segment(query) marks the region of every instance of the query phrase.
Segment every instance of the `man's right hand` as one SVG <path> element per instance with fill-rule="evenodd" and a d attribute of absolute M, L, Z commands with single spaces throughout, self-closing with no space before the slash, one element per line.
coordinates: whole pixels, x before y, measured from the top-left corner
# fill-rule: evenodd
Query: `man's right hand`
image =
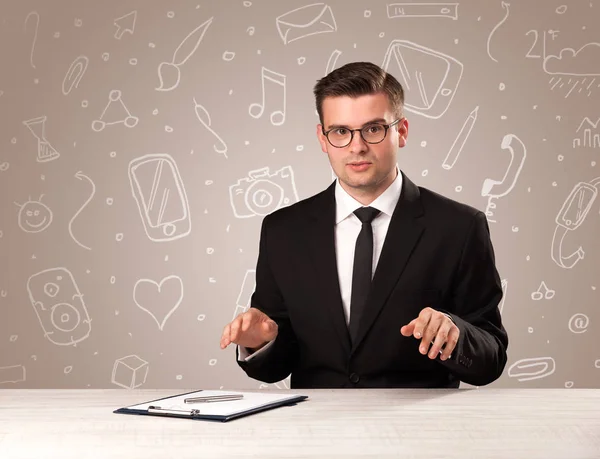
<path fill-rule="evenodd" d="M 254 351 L 265 345 L 276 337 L 278 332 L 278 325 L 263 312 L 255 308 L 250 307 L 246 312 L 240 314 L 231 322 L 225 326 L 220 343 L 221 349 L 225 349 L 229 344 L 233 343 L 250 349 Z"/>

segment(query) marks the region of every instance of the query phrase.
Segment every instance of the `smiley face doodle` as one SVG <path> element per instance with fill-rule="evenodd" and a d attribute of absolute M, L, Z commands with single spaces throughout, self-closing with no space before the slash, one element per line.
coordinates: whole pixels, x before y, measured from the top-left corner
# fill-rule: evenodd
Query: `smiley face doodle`
<path fill-rule="evenodd" d="M 53 217 L 52 210 L 41 201 L 43 194 L 42 194 L 37 202 L 30 199 L 23 204 L 15 203 L 16 205 L 20 207 L 18 218 L 19 227 L 24 231 L 30 233 L 35 233 L 43 231 L 51 224 Z"/>

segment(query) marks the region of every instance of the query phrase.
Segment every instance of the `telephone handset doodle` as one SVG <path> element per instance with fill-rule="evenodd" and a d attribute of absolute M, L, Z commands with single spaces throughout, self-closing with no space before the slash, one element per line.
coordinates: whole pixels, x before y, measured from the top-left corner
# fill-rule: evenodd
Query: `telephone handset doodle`
<path fill-rule="evenodd" d="M 558 266 L 569 269 L 573 267 L 579 261 L 584 258 L 585 252 L 581 246 L 574 252 L 569 255 L 563 255 L 562 250 L 563 241 L 567 233 L 575 230 L 582 224 L 596 199 L 598 194 L 598 187 L 600 187 L 600 176 L 589 182 L 579 182 L 573 189 L 563 204 L 555 219 L 556 225 L 555 231 L 553 236 L 551 256 L 553 260 Z"/>
<path fill-rule="evenodd" d="M 493 216 L 493 212 L 489 209 L 494 209 L 496 206 L 491 199 L 503 197 L 508 194 L 514 187 L 525 162 L 526 156 L 526 148 L 523 142 L 514 134 L 506 134 L 503 138 L 501 144 L 501 148 L 510 152 L 511 156 L 511 160 L 503 177 L 500 181 L 490 178 L 485 179 L 482 187 L 481 196 L 488 196 L 488 205 L 486 209 L 486 215 L 489 217 Z"/>

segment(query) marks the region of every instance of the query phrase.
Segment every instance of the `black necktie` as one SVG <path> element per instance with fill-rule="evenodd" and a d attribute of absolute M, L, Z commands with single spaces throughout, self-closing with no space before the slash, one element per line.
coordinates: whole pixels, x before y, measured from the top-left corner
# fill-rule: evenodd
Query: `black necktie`
<path fill-rule="evenodd" d="M 373 207 L 363 207 L 358 209 L 354 213 L 362 223 L 362 228 L 356 240 L 352 281 L 351 300 L 351 307 L 349 328 L 351 337 L 353 341 L 356 339 L 359 323 L 365 307 L 368 294 L 370 289 L 372 277 L 373 251 L 373 235 L 371 223 L 374 218 L 381 212 Z"/>

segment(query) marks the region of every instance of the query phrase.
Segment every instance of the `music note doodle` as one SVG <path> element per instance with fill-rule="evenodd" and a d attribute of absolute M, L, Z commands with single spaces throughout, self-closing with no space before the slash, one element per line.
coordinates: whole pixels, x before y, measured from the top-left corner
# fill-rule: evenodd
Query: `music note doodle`
<path fill-rule="evenodd" d="M 262 85 L 262 103 L 254 103 L 250 105 L 249 112 L 252 117 L 257 119 L 261 117 L 265 109 L 267 94 L 271 100 L 276 97 L 271 93 L 274 91 L 281 91 L 282 93 L 279 105 L 283 109 L 271 111 L 270 120 L 273 125 L 277 126 L 281 125 L 285 122 L 286 108 L 286 76 L 282 74 L 277 73 L 262 66 L 262 75 L 261 79 Z M 268 87 L 274 88 L 268 91 Z"/>

